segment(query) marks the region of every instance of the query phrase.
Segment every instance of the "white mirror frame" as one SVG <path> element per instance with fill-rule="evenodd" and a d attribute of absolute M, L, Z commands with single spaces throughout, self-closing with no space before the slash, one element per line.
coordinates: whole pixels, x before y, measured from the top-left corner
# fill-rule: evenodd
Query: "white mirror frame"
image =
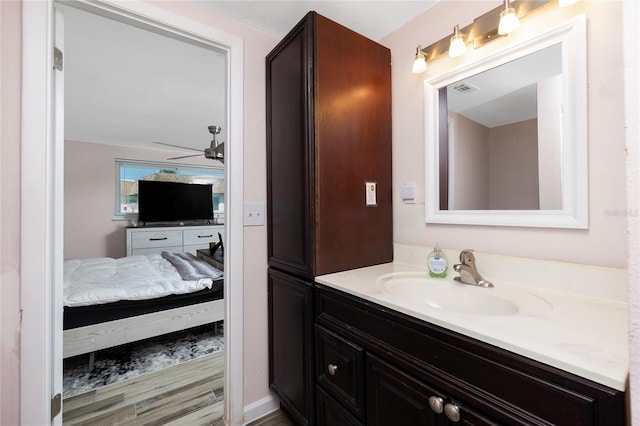
<path fill-rule="evenodd" d="M 588 158 L 587 133 L 586 18 L 581 15 L 561 23 L 553 28 L 536 32 L 535 23 L 525 28 L 521 27 L 517 33 L 524 33 L 518 39 L 512 34 L 473 51 L 464 62 L 445 57 L 430 64 L 433 75 L 424 82 L 426 148 L 425 153 L 425 223 L 563 228 L 588 229 Z M 439 128 L 438 91 L 448 85 L 557 43 L 562 43 L 563 81 L 562 160 L 562 210 L 439 210 Z"/>

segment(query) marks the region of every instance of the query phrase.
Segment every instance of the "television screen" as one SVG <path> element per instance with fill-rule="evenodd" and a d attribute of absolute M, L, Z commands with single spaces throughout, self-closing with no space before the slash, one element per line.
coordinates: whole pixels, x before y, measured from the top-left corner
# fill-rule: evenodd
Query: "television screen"
<path fill-rule="evenodd" d="M 209 220 L 213 219 L 213 196 L 211 184 L 192 184 L 172 182 L 138 180 L 138 198 L 139 222 L 163 222 Z"/>

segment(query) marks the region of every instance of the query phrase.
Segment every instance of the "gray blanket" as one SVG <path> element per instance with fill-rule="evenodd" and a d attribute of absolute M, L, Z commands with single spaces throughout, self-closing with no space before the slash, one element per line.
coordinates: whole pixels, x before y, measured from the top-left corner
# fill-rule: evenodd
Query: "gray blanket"
<path fill-rule="evenodd" d="M 189 253 L 177 253 L 162 251 L 162 257 L 169 261 L 177 270 L 184 281 L 193 281 L 204 278 L 209 278 L 216 280 L 223 277 L 223 272 L 214 267 L 213 266 Z"/>

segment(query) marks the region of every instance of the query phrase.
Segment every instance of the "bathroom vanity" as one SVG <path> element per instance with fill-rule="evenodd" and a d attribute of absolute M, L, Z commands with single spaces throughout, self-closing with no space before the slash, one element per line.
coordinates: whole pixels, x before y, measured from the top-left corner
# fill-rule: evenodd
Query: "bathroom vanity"
<path fill-rule="evenodd" d="M 405 265 L 390 264 L 316 277 L 316 384 L 318 424 L 378 425 L 399 424 L 441 425 L 456 424 L 481 425 L 498 424 L 523 425 L 625 425 L 626 345 L 615 331 L 607 332 L 607 321 L 620 322 L 627 308 L 617 303 L 577 297 L 575 309 L 566 306 L 567 298 L 562 293 L 516 289 L 499 297 L 508 299 L 520 292 L 528 298 L 512 312 L 507 305 L 490 305 L 480 301 L 488 311 L 469 312 L 464 303 L 444 307 L 419 309 L 421 294 L 414 293 L 415 301 L 405 302 L 384 283 L 385 277 L 396 276 L 403 280 L 419 273 L 403 270 Z M 590 311 L 592 317 L 605 316 L 602 328 L 594 329 L 588 320 L 584 325 L 588 329 L 572 333 L 573 327 Z M 565 314 L 578 316 L 574 324 L 568 319 L 556 324 Z M 450 280 L 436 285 L 461 287 Z M 509 285 L 498 282 L 496 287 Z M 481 292 L 489 289 L 474 288 Z"/>

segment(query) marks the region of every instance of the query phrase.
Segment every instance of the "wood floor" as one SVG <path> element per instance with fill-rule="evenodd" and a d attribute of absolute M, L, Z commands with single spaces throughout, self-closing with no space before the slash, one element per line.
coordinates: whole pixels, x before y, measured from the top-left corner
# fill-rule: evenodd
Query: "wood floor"
<path fill-rule="evenodd" d="M 267 415 L 246 425 L 248 426 L 294 426 L 295 424 L 287 416 L 282 410 L 278 410 L 274 412 Z"/>
<path fill-rule="evenodd" d="M 224 352 L 218 352 L 165 369 L 150 373 L 125 381 L 105 386 L 96 390 L 68 398 L 63 401 L 63 426 L 79 425 L 129 425 L 133 426 L 150 425 L 218 426 L 223 424 L 224 406 L 223 398 L 224 370 Z"/>

